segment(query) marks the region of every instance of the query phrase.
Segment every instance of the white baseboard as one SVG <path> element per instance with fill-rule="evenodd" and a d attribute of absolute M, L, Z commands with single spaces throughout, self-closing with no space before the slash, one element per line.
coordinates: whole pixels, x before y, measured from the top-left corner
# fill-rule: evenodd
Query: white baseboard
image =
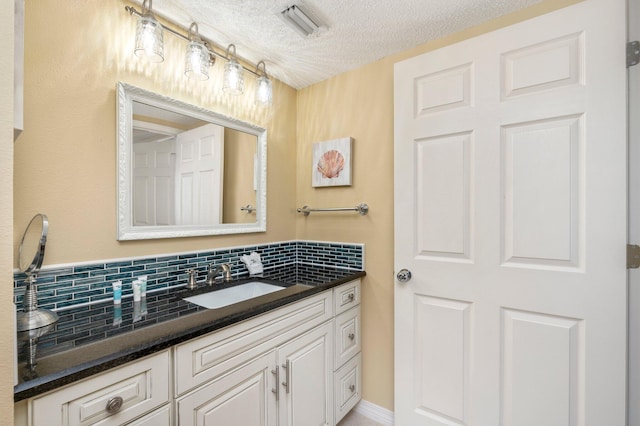
<path fill-rule="evenodd" d="M 384 426 L 394 426 L 394 415 L 393 411 L 388 410 L 382 407 L 372 403 L 365 400 L 361 400 L 354 408 L 357 413 L 381 424 Z"/>

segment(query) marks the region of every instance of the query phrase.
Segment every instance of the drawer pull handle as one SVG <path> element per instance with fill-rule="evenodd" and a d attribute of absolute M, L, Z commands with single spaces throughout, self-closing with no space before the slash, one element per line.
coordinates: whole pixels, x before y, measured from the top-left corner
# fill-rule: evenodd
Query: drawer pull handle
<path fill-rule="evenodd" d="M 349 386 L 349 390 L 353 393 L 355 390 L 355 386 L 356 385 L 352 384 Z"/>
<path fill-rule="evenodd" d="M 353 302 L 355 298 L 355 294 L 354 293 L 350 293 L 348 296 L 349 301 L 352 302 Z"/>
<path fill-rule="evenodd" d="M 272 388 L 272 393 L 274 393 L 277 401 L 279 400 L 279 387 L 278 383 L 279 381 L 279 369 L 276 365 L 275 369 L 271 370 L 271 372 L 275 377 L 275 388 Z"/>
<path fill-rule="evenodd" d="M 107 402 L 106 407 L 106 409 L 107 413 L 112 414 L 110 415 L 115 414 L 120 411 L 123 405 L 123 398 L 119 396 L 118 396 L 110 398 Z"/>
<path fill-rule="evenodd" d="M 355 338 L 355 334 L 353 333 L 349 333 L 348 336 L 348 337 L 352 342 Z"/>
<path fill-rule="evenodd" d="M 282 382 L 282 384 L 285 388 L 287 394 L 290 393 L 290 385 L 291 369 L 290 360 L 287 359 L 285 363 L 281 365 L 283 369 L 285 369 L 286 374 L 285 377 L 285 381 Z"/>

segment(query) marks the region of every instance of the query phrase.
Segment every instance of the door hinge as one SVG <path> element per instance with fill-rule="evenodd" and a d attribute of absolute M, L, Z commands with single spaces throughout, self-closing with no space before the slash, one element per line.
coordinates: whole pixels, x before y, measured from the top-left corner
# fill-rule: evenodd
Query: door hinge
<path fill-rule="evenodd" d="M 640 63 L 640 41 L 631 41 L 627 43 L 627 47 L 626 52 L 627 50 L 626 59 L 627 57 L 626 63 L 627 67 L 631 67 Z"/>
<path fill-rule="evenodd" d="M 640 268 L 640 246 L 637 245 L 627 244 L 627 269 L 635 269 Z"/>

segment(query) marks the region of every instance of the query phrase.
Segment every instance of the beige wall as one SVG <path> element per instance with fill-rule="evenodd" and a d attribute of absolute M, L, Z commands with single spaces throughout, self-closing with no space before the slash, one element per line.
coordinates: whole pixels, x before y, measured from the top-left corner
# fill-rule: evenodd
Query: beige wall
<path fill-rule="evenodd" d="M 0 61 L 0 282 L 4 283 L 0 287 L 0 324 L 4 325 L 0 330 L 0 375 L 3 379 L 0 383 L 0 414 L 0 425 L 13 425 L 13 361 L 14 333 L 13 328 L 15 307 L 12 302 L 12 289 L 10 283 L 12 279 L 13 247 L 9 242 L 13 240 L 13 151 L 14 147 L 13 138 L 13 110 L 14 24 L 14 8 L 13 1 L 0 2 Z"/>
<path fill-rule="evenodd" d="M 40 0 L 26 4 L 25 132 L 18 138 L 12 163 L 10 86 L 12 62 L 0 62 L 0 188 L 0 241 L 14 241 L 0 246 L 0 275 L 10 282 L 12 258 L 23 229 L 36 211 L 48 214 L 51 228 L 44 265 L 260 243 L 298 238 L 366 243 L 366 276 L 363 289 L 364 399 L 393 410 L 393 64 L 398 61 L 572 3 L 577 0 L 544 0 L 536 7 L 438 41 L 430 43 L 346 73 L 298 92 L 279 82 L 274 83 L 274 107 L 266 113 L 252 105 L 220 96 L 217 77 L 206 83 L 192 83 L 182 77 L 182 44 L 175 37 L 165 36 L 167 57 L 163 64 L 143 68 L 131 54 L 135 20 L 124 11 L 125 1 L 75 0 Z M 268 233 L 121 243 L 116 242 L 115 87 L 118 80 L 242 118 L 268 128 Z M 346 136 L 353 136 L 353 186 L 338 188 L 311 188 L 311 143 Z M 364 201 L 370 205 L 369 216 L 345 213 L 301 215 L 295 213 L 296 206 L 354 206 Z M 12 51 L 11 6 L 4 1 L 0 14 L 0 52 Z M 6 326 L 0 336 L 1 357 L 0 374 L 9 375 L 13 332 Z M 9 286 L 0 295 L 6 324 L 10 323 L 13 310 Z M 0 390 L 0 411 L 11 413 L 11 388 L 7 382 Z M 11 211 L 12 178 L 14 198 Z"/>
<path fill-rule="evenodd" d="M 256 192 L 254 188 L 254 158 L 257 152 L 256 136 L 251 134 L 227 128 L 224 137 L 224 167 L 223 214 L 223 223 L 247 223 L 256 221 L 256 214 L 240 210 L 240 207 L 249 205 L 256 206 Z M 242 167 L 227 167 L 235 164 L 244 166 Z"/>
<path fill-rule="evenodd" d="M 298 92 L 297 204 L 315 207 L 350 207 L 366 201 L 371 210 L 365 218 L 353 213 L 312 214 L 308 217 L 299 216 L 296 221 L 297 237 L 303 239 L 364 242 L 366 246 L 366 276 L 362 292 L 363 356 L 363 396 L 365 400 L 389 409 L 393 410 L 393 301 L 394 278 L 393 261 L 393 201 L 394 197 L 393 172 L 393 67 L 396 62 L 531 17 L 577 2 L 569 1 L 546 0 L 531 9 L 502 18 L 443 39 L 438 40 L 381 60 L 307 88 Z M 311 188 L 312 143 L 347 136 L 353 137 L 353 183 L 351 187 Z"/>
<path fill-rule="evenodd" d="M 183 75 L 184 41 L 165 33 L 165 62 L 143 66 L 133 54 L 136 19 L 125 12 L 125 1 L 75 0 L 40 0 L 26 3 L 25 130 L 15 146 L 15 234 L 13 238 L 15 248 L 27 223 L 36 212 L 48 214 L 50 229 L 44 265 L 204 249 L 294 239 L 295 235 L 294 218 L 295 169 L 280 167 L 295 162 L 296 91 L 280 82 L 274 81 L 274 105 L 270 110 L 254 107 L 252 95 L 235 98 L 220 94 L 222 67 L 219 62 L 213 69 L 214 76 L 206 82 L 192 82 Z M 268 128 L 268 169 L 276 172 L 268 174 L 268 232 L 244 235 L 120 242 L 116 241 L 116 84 L 118 80 L 243 119 Z M 252 93 L 254 78 L 246 77 L 246 91 Z"/>

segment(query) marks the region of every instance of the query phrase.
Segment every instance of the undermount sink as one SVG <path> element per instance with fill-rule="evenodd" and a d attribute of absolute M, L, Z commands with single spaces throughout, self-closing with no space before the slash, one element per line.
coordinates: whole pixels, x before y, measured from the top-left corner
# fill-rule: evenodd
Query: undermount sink
<path fill-rule="evenodd" d="M 285 289 L 285 287 L 259 282 L 249 282 L 240 285 L 220 290 L 217 290 L 202 294 L 185 298 L 183 300 L 190 302 L 209 309 L 214 309 L 222 307 Z"/>

